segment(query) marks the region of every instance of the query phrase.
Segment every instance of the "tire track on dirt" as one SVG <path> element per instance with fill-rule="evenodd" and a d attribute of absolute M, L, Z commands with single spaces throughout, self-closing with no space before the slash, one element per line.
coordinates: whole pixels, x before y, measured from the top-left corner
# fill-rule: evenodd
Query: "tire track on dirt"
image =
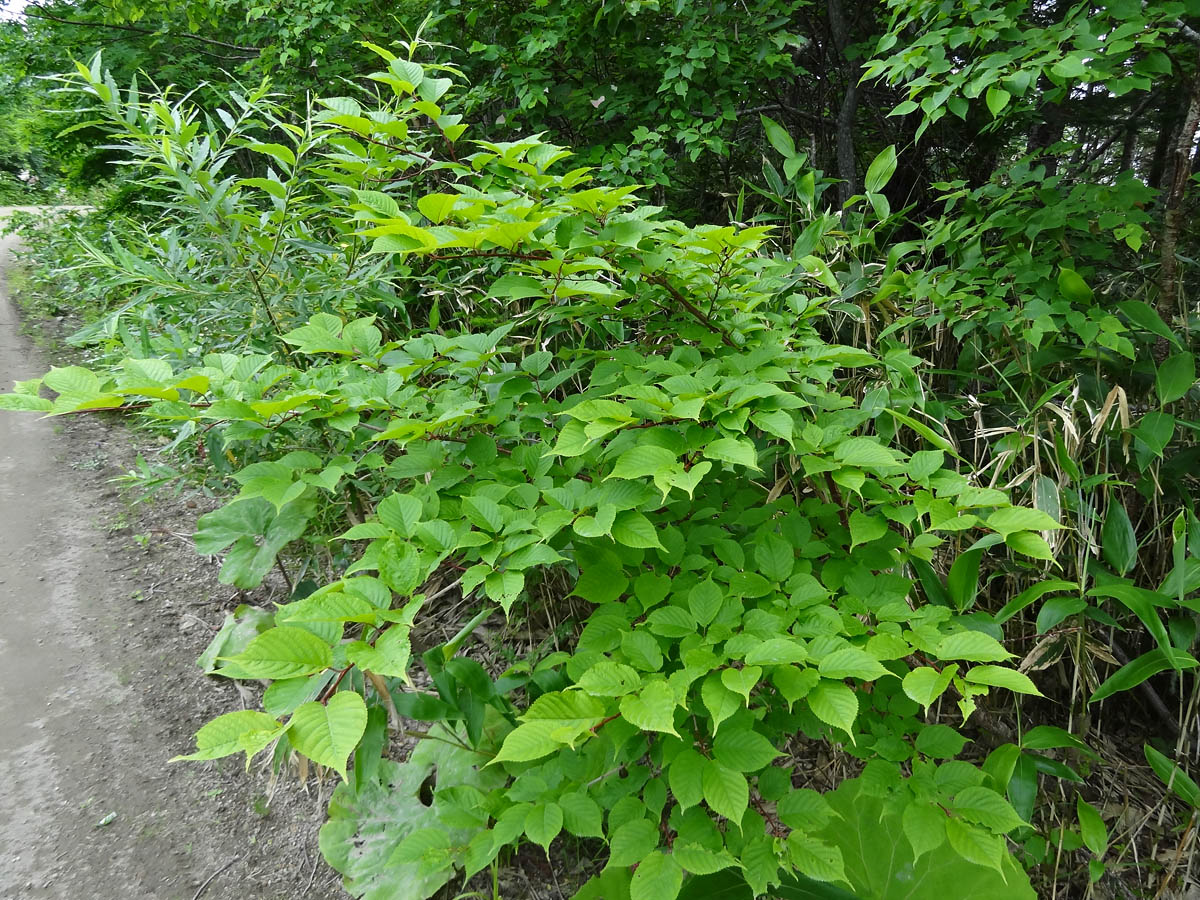
<path fill-rule="evenodd" d="M 185 620 L 217 625 L 227 591 L 216 586 L 211 569 L 174 541 L 140 550 L 120 524 L 130 512 L 110 486 L 111 463 L 132 453 L 122 429 L 92 421 L 49 420 L 5 411 L 0 420 L 0 899 L 191 898 L 203 887 L 203 898 L 344 898 L 331 871 L 316 861 L 315 830 L 324 817 L 321 786 L 309 795 L 293 785 L 282 786 L 264 816 L 265 776 L 244 774 L 237 763 L 217 766 L 167 765 L 169 757 L 190 749 L 189 733 L 210 716 L 237 706 L 231 686 L 207 683 L 192 662 L 208 635 Z M 45 367 L 24 337 L 5 282 L 15 240 L 0 240 L 0 387 L 43 373 Z M 160 602 L 145 602 L 146 592 L 170 581 Z"/>

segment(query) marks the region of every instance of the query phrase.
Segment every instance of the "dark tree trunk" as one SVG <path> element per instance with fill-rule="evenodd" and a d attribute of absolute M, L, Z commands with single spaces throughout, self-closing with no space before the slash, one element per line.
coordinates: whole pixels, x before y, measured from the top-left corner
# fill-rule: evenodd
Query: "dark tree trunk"
<path fill-rule="evenodd" d="M 1027 142 L 1027 153 L 1034 154 L 1045 151 L 1062 140 L 1065 124 L 1062 108 L 1060 104 L 1043 101 L 1040 105 L 1042 119 L 1034 125 L 1030 132 Z M 1048 176 L 1057 175 L 1059 161 L 1056 155 L 1043 153 L 1042 158 Z M 1054 89 L 1053 84 L 1043 75 L 1039 80 L 1039 87 L 1043 95 Z"/>
<path fill-rule="evenodd" d="M 844 91 L 836 122 L 835 145 L 838 177 L 841 181 L 838 187 L 840 204 L 844 207 L 849 198 L 859 192 L 856 152 L 854 140 L 854 130 L 858 101 L 858 72 L 847 52 L 849 44 L 849 28 L 842 0 L 828 0 L 828 17 L 833 46 L 836 53 L 844 87 Z"/>
<path fill-rule="evenodd" d="M 1169 96 L 1164 100 L 1158 133 L 1148 178 L 1148 186 L 1157 189 L 1162 188 L 1172 146 L 1172 139 L 1178 126 L 1182 111 L 1179 100 Z"/>

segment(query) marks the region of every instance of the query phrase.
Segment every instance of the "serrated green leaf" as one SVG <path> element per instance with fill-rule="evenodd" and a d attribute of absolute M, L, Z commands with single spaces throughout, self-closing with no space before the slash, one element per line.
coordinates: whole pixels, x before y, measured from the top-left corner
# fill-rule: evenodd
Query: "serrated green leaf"
<path fill-rule="evenodd" d="M 713 851 L 694 843 L 690 843 L 682 840 L 676 840 L 672 847 L 672 855 L 676 861 L 685 871 L 694 875 L 709 875 L 737 865 L 733 857 L 725 850 Z"/>
<path fill-rule="evenodd" d="M 670 790 L 682 809 L 686 809 L 697 804 L 703 799 L 702 784 L 702 776 L 707 760 L 693 749 L 687 747 L 672 759 L 667 771 Z"/>
<path fill-rule="evenodd" d="M 771 764 L 774 759 L 781 755 L 766 737 L 749 727 L 735 728 L 731 727 L 720 730 L 713 743 L 713 757 L 723 765 L 738 772 L 756 772 Z"/>
<path fill-rule="evenodd" d="M 639 444 L 624 452 L 617 460 L 608 478 L 631 479 L 650 477 L 663 470 L 669 469 L 675 465 L 677 458 L 675 454 L 662 447 L 645 444 Z"/>
<path fill-rule="evenodd" d="M 521 762 L 535 760 L 554 752 L 565 745 L 572 745 L 582 735 L 597 725 L 605 716 L 606 708 L 601 701 L 579 691 L 547 693 L 538 698 L 521 717 L 523 723 L 507 735 L 499 751 L 489 765 L 506 761 Z"/>
<path fill-rule="evenodd" d="M 811 789 L 791 789 L 777 803 L 776 812 L 782 822 L 792 828 L 802 830 L 812 830 L 822 828 L 837 815 L 823 795 Z"/>
<path fill-rule="evenodd" d="M 381 500 L 376 509 L 380 522 L 389 528 L 405 537 L 411 537 L 414 529 L 421 517 L 422 507 L 420 501 L 411 495 L 396 492 Z"/>
<path fill-rule="evenodd" d="M 748 706 L 750 702 L 750 693 L 761 679 L 762 669 L 757 666 L 746 666 L 741 669 L 735 669 L 729 668 L 721 670 L 720 675 L 721 683 L 729 690 L 741 695 Z"/>
<path fill-rule="evenodd" d="M 1019 531 L 1037 531 L 1058 529 L 1064 527 L 1042 510 L 1024 507 L 1008 507 L 993 511 L 986 519 L 987 526 L 1004 535 Z"/>
<path fill-rule="evenodd" d="M 501 532 L 507 520 L 507 516 L 504 509 L 500 504 L 488 497 L 481 495 L 465 497 L 462 503 L 464 513 L 471 523 L 481 530 L 495 534 Z"/>
<path fill-rule="evenodd" d="M 629 666 L 607 660 L 603 660 L 590 667 L 578 680 L 577 687 L 587 693 L 597 697 L 621 697 L 638 689 L 642 684 L 641 678 L 635 669 Z"/>
<path fill-rule="evenodd" d="M 940 641 L 935 651 L 938 658 L 945 660 L 964 660 L 974 662 L 993 662 L 1009 660 L 1013 657 L 996 639 L 981 632 L 971 631 L 964 631 L 947 636 Z"/>
<path fill-rule="evenodd" d="M 957 756 L 968 741 L 952 728 L 941 724 L 934 724 L 923 727 L 916 740 L 915 747 L 921 753 L 934 758 L 951 759 Z"/>
<path fill-rule="evenodd" d="M 796 559 L 794 547 L 781 536 L 771 533 L 767 533 L 759 536 L 754 545 L 754 558 L 760 574 L 772 582 L 783 582 L 790 578 L 795 567 Z"/>
<path fill-rule="evenodd" d="M 635 865 L 642 861 L 657 845 L 659 837 L 658 831 L 653 822 L 645 818 L 638 818 L 622 824 L 613 832 L 610 840 L 609 867 Z"/>
<path fill-rule="evenodd" d="M 564 828 L 570 833 L 579 837 L 594 837 L 598 838 L 603 836 L 602 813 L 600 805 L 583 791 L 567 792 L 558 798 L 558 804 L 562 810 Z"/>
<path fill-rule="evenodd" d="M 534 843 L 542 847 L 548 856 L 549 845 L 562 829 L 564 821 L 563 809 L 555 802 L 535 803 L 525 818 L 524 829 L 526 836 Z"/>
<path fill-rule="evenodd" d="M 922 667 L 914 669 L 904 676 L 902 684 L 905 694 L 918 703 L 927 708 L 936 701 L 951 683 L 958 667 L 952 664 L 939 671 L 931 667 Z"/>
<path fill-rule="evenodd" d="M 947 816 L 943 810 L 924 800 L 914 799 L 905 806 L 902 816 L 902 824 L 905 835 L 913 849 L 914 856 L 917 860 L 923 855 L 940 847 L 946 840 L 946 826 Z"/>
<path fill-rule="evenodd" d="M 727 819 L 735 825 L 739 825 L 749 803 L 749 788 L 745 777 L 740 773 L 713 760 L 707 760 L 702 775 L 702 788 L 704 800 L 713 811 Z"/>
<path fill-rule="evenodd" d="M 611 531 L 612 537 L 619 543 L 625 546 L 643 549 L 661 548 L 656 528 L 646 516 L 634 510 L 627 510 L 618 514 L 615 519 Z"/>
<path fill-rule="evenodd" d="M 968 824 L 957 818 L 949 818 L 946 823 L 946 831 L 951 847 L 961 856 L 970 862 L 993 869 L 999 872 L 1003 871 L 1001 864 L 1005 853 L 1003 838 L 997 835 L 990 834 L 978 827 Z"/>
<path fill-rule="evenodd" d="M 779 438 L 794 446 L 795 421 L 791 413 L 786 410 L 758 410 L 751 414 L 751 421 L 764 432 Z"/>
<path fill-rule="evenodd" d="M 451 194 L 435 193 L 420 197 L 417 201 L 417 209 L 434 224 L 439 224 L 446 219 L 460 198 L 456 195 Z"/>
<path fill-rule="evenodd" d="M 818 668 L 819 673 L 825 678 L 834 679 L 858 678 L 864 681 L 872 681 L 890 674 L 888 670 L 882 666 L 878 660 L 865 651 L 858 648 L 850 647 L 834 651 L 821 659 Z"/>
<path fill-rule="evenodd" d="M 755 470 L 759 469 L 756 449 L 752 441 L 747 439 L 729 438 L 719 438 L 706 445 L 703 452 L 705 457 L 747 467 Z"/>
<path fill-rule="evenodd" d="M 1018 531 L 1005 535 L 1005 543 L 1017 552 L 1035 559 L 1054 560 L 1053 552 L 1046 540 L 1037 533 L 1025 531 Z"/>
<path fill-rule="evenodd" d="M 853 739 L 853 726 L 859 711 L 858 695 L 851 689 L 839 681 L 823 679 L 810 691 L 805 699 L 813 713 L 823 722 L 843 730 Z"/>
<path fill-rule="evenodd" d="M 744 660 L 747 665 L 763 666 L 768 665 L 783 665 L 805 662 L 808 658 L 807 650 L 801 643 L 793 639 L 781 638 L 772 638 L 755 645 L 747 653 Z"/>
<path fill-rule="evenodd" d="M 641 861 L 630 882 L 630 900 L 675 900 L 679 893 L 683 879 L 682 869 L 674 857 L 655 850 Z"/>
<path fill-rule="evenodd" d="M 631 724 L 643 731 L 656 731 L 678 736 L 674 728 L 674 715 L 677 705 L 674 693 L 665 681 L 653 681 L 648 684 L 636 695 L 625 695 L 620 702 L 620 711 L 623 718 Z"/>
<path fill-rule="evenodd" d="M 971 786 L 960 791 L 954 796 L 953 807 L 954 811 L 966 819 L 980 825 L 996 834 L 1004 834 L 1028 824 L 1021 819 L 1006 799 L 996 792 L 988 788 L 980 786 Z"/>
<path fill-rule="evenodd" d="M 798 871 L 807 876 L 823 882 L 846 882 L 846 878 L 842 856 L 840 849 L 802 831 L 793 831 L 787 842 L 789 858 Z"/>
<path fill-rule="evenodd" d="M 700 624 L 706 626 L 712 622 L 724 602 L 724 596 L 720 588 L 710 579 L 705 579 L 694 586 L 688 596 L 688 606 L 692 614 Z"/>
<path fill-rule="evenodd" d="M 847 465 L 875 468 L 891 468 L 897 465 L 897 460 L 893 452 L 873 439 L 861 437 L 852 437 L 839 444 L 834 451 L 834 457 L 840 462 Z"/>
<path fill-rule="evenodd" d="M 850 523 L 851 544 L 852 548 L 879 539 L 888 533 L 888 521 L 881 516 L 872 516 L 856 510 L 850 514 Z"/>
<path fill-rule="evenodd" d="M 907 470 L 909 477 L 913 482 L 921 484 L 925 483 L 931 475 L 940 470 L 944 463 L 945 455 L 942 450 L 924 450 L 913 453 L 909 460 Z"/>

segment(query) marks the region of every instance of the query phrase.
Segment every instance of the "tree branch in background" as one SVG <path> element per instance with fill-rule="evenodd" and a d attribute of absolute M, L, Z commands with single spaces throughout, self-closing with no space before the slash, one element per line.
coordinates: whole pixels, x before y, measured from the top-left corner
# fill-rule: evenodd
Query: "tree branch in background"
<path fill-rule="evenodd" d="M 1194 44 L 1200 45 L 1200 33 L 1186 24 L 1182 19 L 1177 19 L 1175 23 L 1180 33 L 1185 39 Z"/>
<path fill-rule="evenodd" d="M 838 173 L 841 182 L 838 186 L 840 203 L 844 207 L 849 198 L 858 193 L 858 180 L 854 136 L 854 127 L 857 108 L 858 82 L 856 68 L 849 58 L 847 52 L 850 41 L 848 25 L 841 0 L 829 0 L 828 7 L 829 26 L 835 50 L 839 57 L 845 88 L 836 123 L 836 150 Z"/>
<path fill-rule="evenodd" d="M 226 59 L 252 59 L 261 52 L 258 48 L 239 45 L 190 33 L 178 34 L 166 33 L 125 24 L 117 24 L 101 22 L 81 21 L 63 18 L 48 14 L 35 7 L 28 7 L 21 13 L 26 17 L 40 19 L 73 26 L 89 28 L 100 28 L 125 31 L 139 34 L 191 40 L 210 45 L 217 46 L 237 51 L 246 55 L 239 57 L 220 57 Z"/>

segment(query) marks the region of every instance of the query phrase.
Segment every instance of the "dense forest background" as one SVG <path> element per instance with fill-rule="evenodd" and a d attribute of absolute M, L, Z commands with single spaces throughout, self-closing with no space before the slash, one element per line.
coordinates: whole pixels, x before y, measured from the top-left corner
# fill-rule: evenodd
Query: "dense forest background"
<path fill-rule="evenodd" d="M 174 461 L 141 473 L 147 487 L 190 478 L 229 501 L 199 523 L 198 550 L 227 554 L 223 578 L 259 599 L 232 612 L 204 663 L 216 676 L 271 680 L 261 711 L 239 710 L 200 733 L 195 758 L 266 751 L 278 768 L 297 755 L 342 773 L 321 848 L 356 897 L 495 896 L 501 869 L 549 865 L 561 897 L 1191 897 L 1198 888 L 1200 521 L 1197 517 L 1197 139 L 1200 134 L 1200 2 L 961 0 L 453 0 L 146 3 L 118 1 L 29 4 L 0 25 L 0 198 L 46 202 L 80 196 L 98 208 L 69 231 L 28 228 L 41 292 L 80 316 L 82 361 L 5 396 L 8 408 L 60 412 L 123 408 L 175 450 Z M 412 755 L 402 720 L 427 723 Z M 436 802 L 417 791 L 437 765 Z"/>

